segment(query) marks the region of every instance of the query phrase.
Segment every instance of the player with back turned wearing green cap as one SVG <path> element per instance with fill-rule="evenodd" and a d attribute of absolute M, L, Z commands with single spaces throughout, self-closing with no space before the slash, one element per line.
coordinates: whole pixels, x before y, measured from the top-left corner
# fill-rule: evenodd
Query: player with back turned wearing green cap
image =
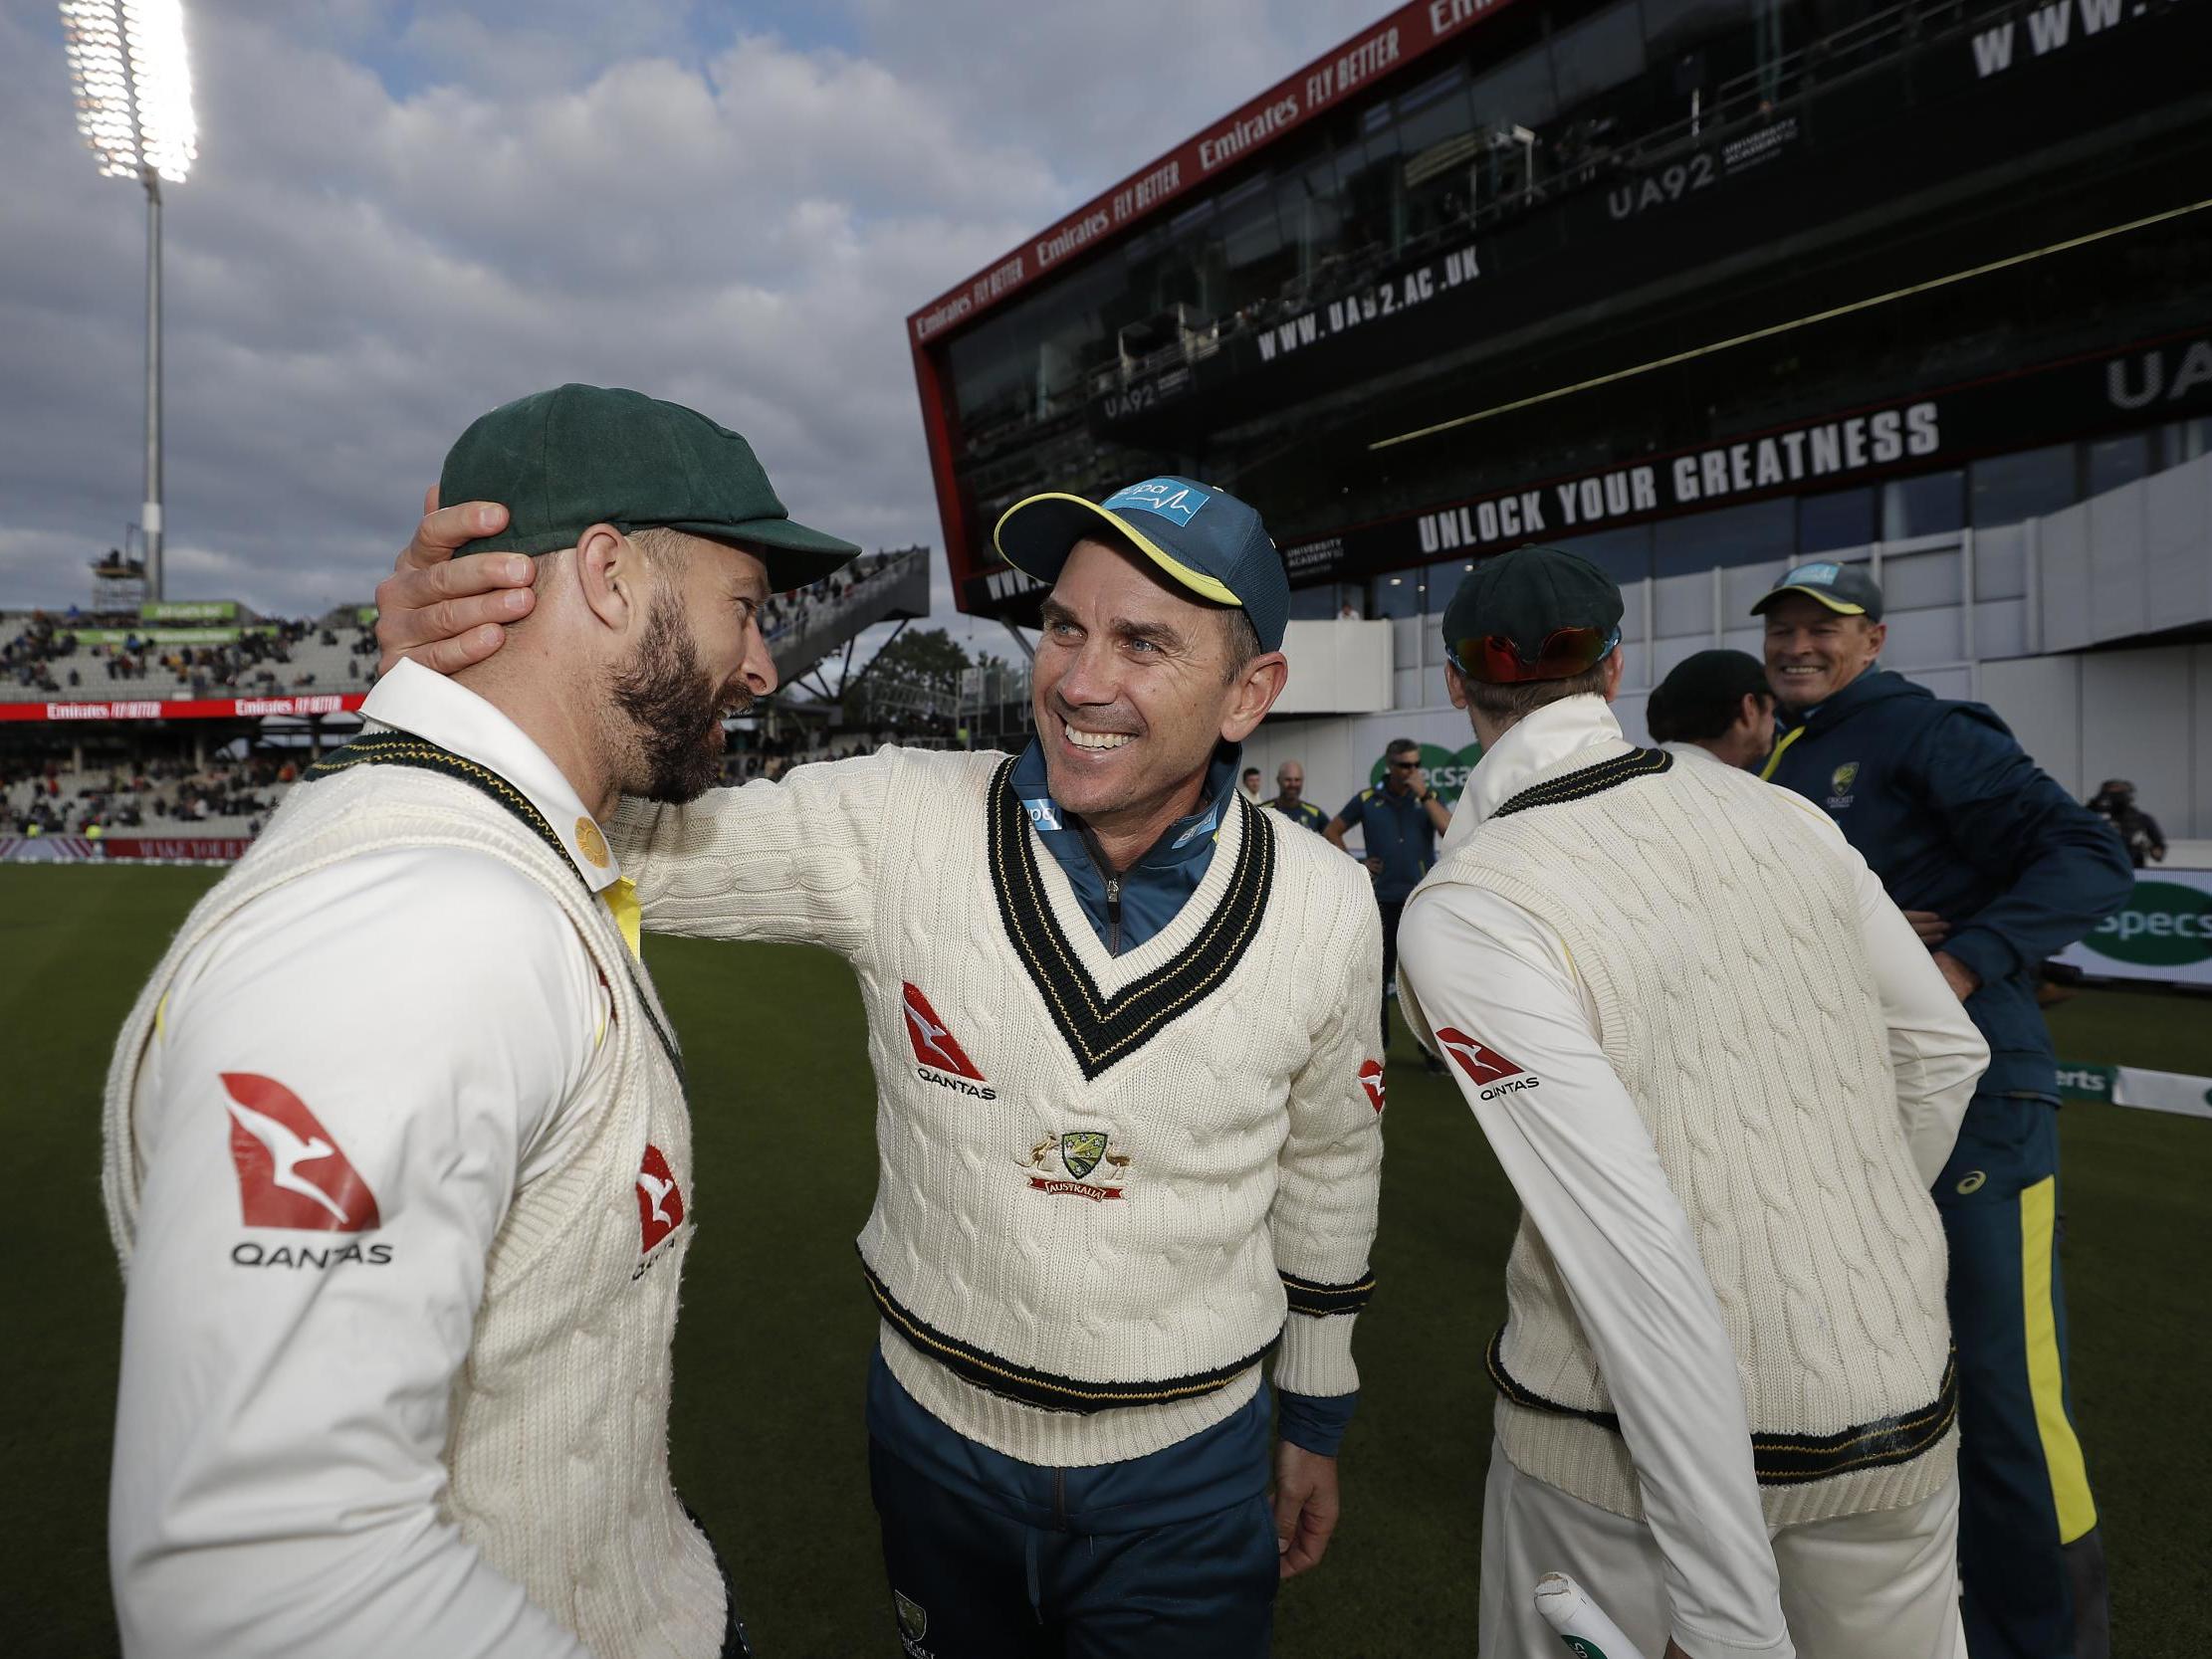
<path fill-rule="evenodd" d="M 1481 1652 L 1496 1659 L 1556 1651 L 1532 1592 L 1543 1573 L 1566 1572 L 1587 1585 L 1644 1653 L 1726 1659 L 1963 1659 L 1955 1597 L 1956 1391 L 1944 1305 L 1942 1232 L 1925 1181 L 1942 1162 L 1987 1051 L 1880 885 L 1819 810 L 1694 746 L 1649 750 L 1626 741 L 1609 706 L 1622 681 L 1620 590 L 1597 564 L 1559 548 L 1524 547 L 1476 563 L 1443 612 L 1448 691 L 1484 744 L 1435 869 L 1409 901 L 1401 933 L 1401 1008 L 1417 1035 L 1446 1061 L 1523 1204 L 1523 1220 L 1506 1272 L 1507 1318 L 1485 1354 L 1497 1398 L 1482 1528 Z"/>
<path fill-rule="evenodd" d="M 533 568 L 539 603 L 501 653 L 450 679 L 403 661 L 367 697 L 362 736 L 313 765 L 246 858 L 197 906 L 124 1026 L 107 1099 L 106 1198 L 127 1279 L 111 1501 L 111 1564 L 125 1653 L 188 1659 L 469 1654 L 506 1659 L 715 1659 L 748 1651 L 723 1562 L 671 1485 L 666 1439 L 677 1293 L 699 1214 L 722 1210 L 722 1181 L 695 1182 L 681 1049 L 638 954 L 637 900 L 603 828 L 623 794 L 683 802 L 718 778 L 726 717 L 776 685 L 757 616 L 770 591 L 827 573 L 857 549 L 789 520 L 746 440 L 695 412 L 632 392 L 571 384 L 503 406 L 475 422 L 449 452 L 442 487 L 517 503 L 504 559 Z"/>
<path fill-rule="evenodd" d="M 1000 556 L 1046 585 L 1033 677 L 1034 739 L 1018 756 L 887 749 L 672 807 L 625 805 L 610 839 L 638 884 L 648 930 L 826 944 L 857 968 L 876 1079 L 879 1181 L 854 1287 L 881 1315 L 866 1396 L 871 1478 L 890 1582 L 884 1650 L 983 1659 L 1050 1651 L 1094 1659 L 1241 1659 L 1267 1652 L 1276 1582 L 1319 1562 L 1337 1519 L 1336 1451 L 1357 1395 L 1351 1328 L 1371 1293 L 1384 1090 L 1371 1017 L 1381 933 L 1367 881 L 1318 837 L 1242 798 L 1238 749 L 1284 686 L 1288 576 L 1255 511 L 1204 481 L 1164 476 L 1092 500 L 1052 491 L 1016 503 L 995 528 Z M 380 597 L 383 642 L 445 662 L 468 654 L 467 624 L 499 616 L 497 560 L 445 560 L 486 509 L 470 504 L 428 518 Z M 1271 1352 L 1279 1421 L 1260 1373 Z"/>

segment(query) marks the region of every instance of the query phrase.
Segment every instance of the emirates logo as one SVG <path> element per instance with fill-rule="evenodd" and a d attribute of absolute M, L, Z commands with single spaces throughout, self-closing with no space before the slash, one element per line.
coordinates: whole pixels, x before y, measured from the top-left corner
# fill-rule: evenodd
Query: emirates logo
<path fill-rule="evenodd" d="M 306 1105 L 284 1085 L 259 1074 L 225 1073 L 219 1078 L 230 1095 L 230 1148 L 239 1181 L 244 1224 L 255 1227 L 343 1232 L 369 1231 L 380 1227 L 379 1209 L 371 1189 Z"/>

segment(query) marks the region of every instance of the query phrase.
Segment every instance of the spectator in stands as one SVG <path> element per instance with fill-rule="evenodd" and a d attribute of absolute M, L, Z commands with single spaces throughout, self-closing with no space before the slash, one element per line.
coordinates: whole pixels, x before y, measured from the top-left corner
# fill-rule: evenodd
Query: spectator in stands
<path fill-rule="evenodd" d="M 2135 787 L 2128 779 L 2107 779 L 2089 803 L 2089 809 L 2107 818 L 2119 833 L 2135 870 L 2145 868 L 2148 862 L 2163 862 L 2167 854 L 2167 845 L 2157 821 L 2136 804 Z"/>
<path fill-rule="evenodd" d="M 1735 768 L 1756 769 L 1773 747 L 1777 706 L 1761 661 L 1740 651 L 1715 649 L 1696 653 L 1675 666 L 1653 692 L 1647 708 L 1647 725 L 1654 740 L 1671 748 L 1696 747 Z"/>

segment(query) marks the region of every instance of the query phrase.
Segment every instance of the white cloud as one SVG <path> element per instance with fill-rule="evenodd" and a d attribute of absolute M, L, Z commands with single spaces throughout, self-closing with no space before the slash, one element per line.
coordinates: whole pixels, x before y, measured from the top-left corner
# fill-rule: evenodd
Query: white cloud
<path fill-rule="evenodd" d="M 234 3 L 189 8 L 203 151 L 193 178 L 167 197 L 168 504 L 171 592 L 299 611 L 367 597 L 454 434 L 494 403 L 568 378 L 627 384 L 694 405 L 749 434 L 794 513 L 871 545 L 939 539 L 902 319 L 915 307 L 1378 13 L 1377 4 L 1033 6 L 961 0 L 925 7 L 864 0 L 826 16 L 844 46 L 807 48 L 774 32 L 728 34 L 722 9 L 674 1 L 610 8 L 562 0 L 471 6 L 357 0 L 316 9 Z M 72 130 L 58 25 L 47 7 L 0 12 L 0 603 L 82 601 L 87 559 L 118 538 L 140 496 L 142 206 L 130 186 L 98 179 Z"/>

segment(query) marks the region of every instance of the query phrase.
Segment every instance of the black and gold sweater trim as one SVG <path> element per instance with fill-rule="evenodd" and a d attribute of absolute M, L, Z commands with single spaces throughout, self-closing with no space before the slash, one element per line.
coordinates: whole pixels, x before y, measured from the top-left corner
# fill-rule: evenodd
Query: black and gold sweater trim
<path fill-rule="evenodd" d="M 1534 807 L 1554 805 L 1585 798 L 1645 776 L 1659 775 L 1672 767 L 1675 757 L 1664 749 L 1637 748 L 1625 754 L 1524 789 L 1501 804 L 1490 816 L 1499 817 Z"/>
<path fill-rule="evenodd" d="M 550 849 L 597 902 L 557 832 L 525 793 L 495 771 L 428 740 L 403 731 L 383 730 L 363 734 L 310 765 L 302 774 L 302 782 L 322 781 L 364 765 L 392 765 L 430 771 L 470 786 L 500 805 Z M 633 968 L 625 964 L 648 1024 L 682 1085 L 686 1077 L 681 1054 L 672 1034 L 663 1026 Z"/>
<path fill-rule="evenodd" d="M 1220 1391 L 1262 1360 L 1280 1341 L 1280 1334 L 1249 1355 L 1213 1370 L 1157 1380 L 1133 1381 L 1086 1380 L 1062 1376 L 1024 1365 L 937 1330 L 901 1305 L 862 1255 L 861 1264 L 866 1281 L 884 1319 L 915 1349 L 944 1366 L 963 1381 L 996 1395 L 1043 1409 L 1089 1415 L 1121 1407 L 1175 1403 Z"/>
<path fill-rule="evenodd" d="M 991 878 L 1003 928 L 1087 1081 L 1096 1078 L 1226 981 L 1257 934 L 1271 890 L 1276 853 L 1272 832 L 1249 803 L 1237 797 L 1242 829 L 1236 861 L 1218 904 L 1192 940 L 1169 962 L 1108 997 L 1101 993 L 1058 924 L 1042 878 L 1028 820 L 1010 781 L 1015 761 L 1009 758 L 995 773 L 987 801 Z"/>
<path fill-rule="evenodd" d="M 1333 1285 L 1308 1280 L 1278 1270 L 1290 1313 L 1317 1318 L 1361 1313 L 1372 1299 L 1376 1280 L 1371 1270 L 1358 1281 L 1347 1285 Z"/>
<path fill-rule="evenodd" d="M 1805 1484 L 1862 1469 L 1908 1463 L 1935 1447 L 1955 1422 L 1958 1405 L 1955 1348 L 1946 1363 L 1936 1399 L 1919 1408 L 1820 1436 L 1753 1433 L 1751 1441 L 1756 1479 L 1761 1486 L 1781 1487 Z M 1502 1361 L 1502 1327 L 1486 1348 L 1485 1365 L 1499 1393 L 1514 1404 L 1548 1414 L 1578 1417 L 1618 1435 L 1622 1430 L 1616 1413 L 1572 1407 L 1536 1393 L 1513 1378 Z"/>

